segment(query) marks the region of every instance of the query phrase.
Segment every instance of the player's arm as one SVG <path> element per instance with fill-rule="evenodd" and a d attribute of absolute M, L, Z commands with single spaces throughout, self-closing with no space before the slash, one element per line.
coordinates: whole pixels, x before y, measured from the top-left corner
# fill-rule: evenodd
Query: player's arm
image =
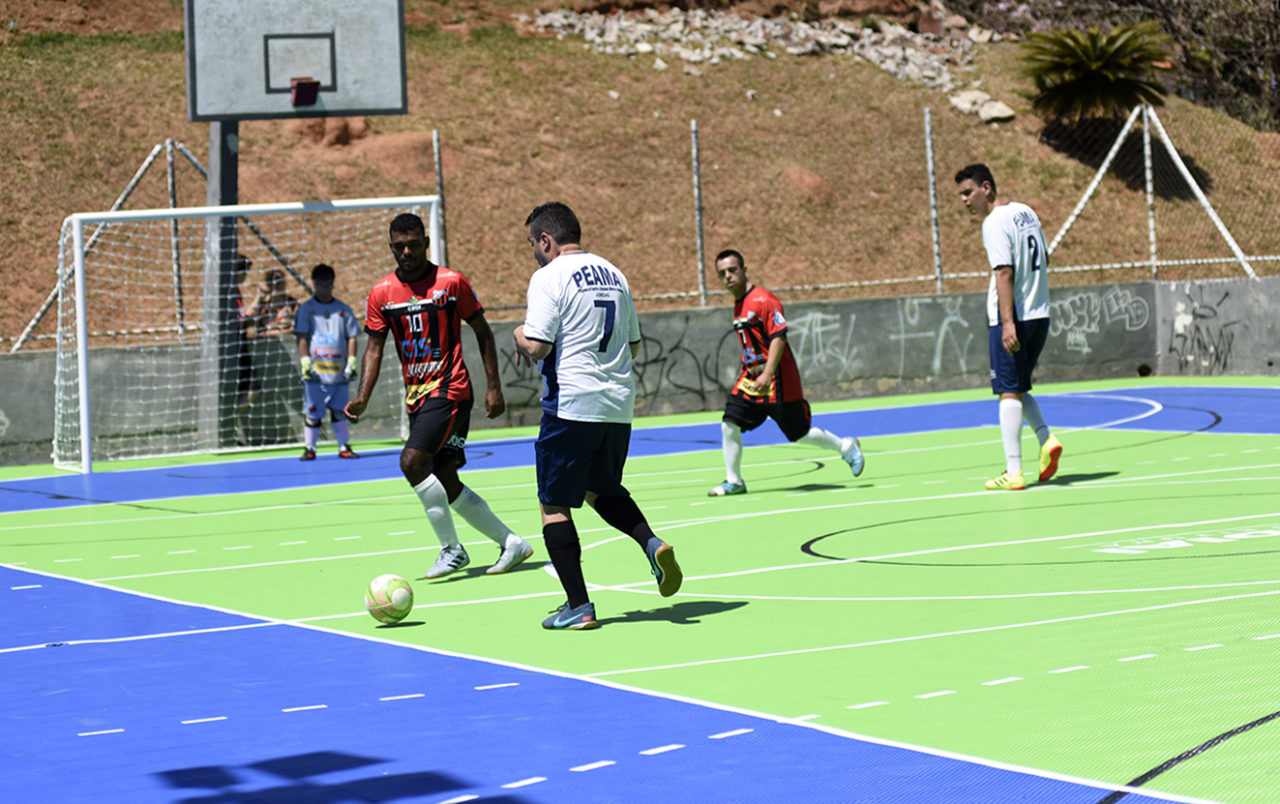
<path fill-rule="evenodd" d="M 998 309 L 1002 330 L 1001 338 L 1003 346 L 1007 352 L 1011 354 L 1018 351 L 1019 345 L 1016 332 L 1013 293 L 1013 280 L 1014 270 L 1011 265 L 1001 265 L 994 269 L 997 294 Z"/>
<path fill-rule="evenodd" d="M 363 357 L 359 390 L 355 398 L 351 399 L 343 410 L 351 421 L 357 421 L 365 410 L 378 379 L 386 340 L 386 333 L 378 334 L 369 333 Z"/>
<path fill-rule="evenodd" d="M 524 334 L 524 325 L 522 324 L 515 328 L 513 335 L 518 354 L 526 358 L 531 362 L 541 360 L 551 353 L 554 344 L 548 342 L 530 338 Z"/>
<path fill-rule="evenodd" d="M 486 391 L 485 396 L 486 416 L 491 419 L 500 416 L 505 410 L 505 401 L 502 393 L 495 338 L 482 312 L 478 312 L 466 321 L 475 334 L 481 355 L 486 377 Z"/>
<path fill-rule="evenodd" d="M 788 344 L 785 331 L 776 334 L 770 339 L 765 368 L 749 382 L 757 393 L 763 394 L 767 393 L 774 375 L 781 360 L 782 355 Z"/>

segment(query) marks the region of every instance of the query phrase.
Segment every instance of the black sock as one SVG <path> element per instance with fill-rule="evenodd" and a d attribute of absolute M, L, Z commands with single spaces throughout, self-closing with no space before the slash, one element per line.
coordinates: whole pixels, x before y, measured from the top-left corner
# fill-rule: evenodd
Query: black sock
<path fill-rule="evenodd" d="M 581 567 L 581 546 L 574 522 L 569 520 L 543 524 L 544 545 L 567 596 L 569 607 L 576 608 L 589 600 Z"/>
<path fill-rule="evenodd" d="M 643 514 L 630 496 L 598 497 L 594 507 L 603 520 L 612 527 L 630 536 L 642 549 L 646 549 L 650 538 L 656 537 Z"/>

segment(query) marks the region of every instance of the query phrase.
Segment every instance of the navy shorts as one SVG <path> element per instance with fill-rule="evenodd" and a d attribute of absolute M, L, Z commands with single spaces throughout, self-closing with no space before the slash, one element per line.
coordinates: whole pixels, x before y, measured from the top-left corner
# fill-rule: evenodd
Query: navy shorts
<path fill-rule="evenodd" d="M 1019 344 L 1019 350 L 1011 355 L 1005 350 L 1002 341 L 1002 325 L 997 325 L 989 327 L 990 373 L 993 394 L 1010 393 L 1024 393 L 1032 389 L 1032 374 L 1047 339 L 1049 328 L 1049 318 L 1014 322 Z"/>
<path fill-rule="evenodd" d="M 581 507 L 588 491 L 604 497 L 629 495 L 622 483 L 622 477 L 629 446 L 631 427 L 630 423 L 584 422 L 563 419 L 544 413 L 535 447 L 538 500 L 545 505 L 572 508 Z"/>
<path fill-rule="evenodd" d="M 730 394 L 727 400 L 723 420 L 736 425 L 743 431 L 753 430 L 771 418 L 777 423 L 784 435 L 789 441 L 794 442 L 806 435 L 811 428 L 811 412 L 808 402 L 803 399 L 786 403 L 756 403 L 748 402 L 738 395 Z"/>
<path fill-rule="evenodd" d="M 409 414 L 409 435 L 405 445 L 405 449 L 413 449 L 433 455 L 439 463 L 451 461 L 459 468 L 466 464 L 465 446 L 473 404 L 472 400 L 455 401 L 445 398 L 433 397 L 425 400 L 417 410 Z"/>

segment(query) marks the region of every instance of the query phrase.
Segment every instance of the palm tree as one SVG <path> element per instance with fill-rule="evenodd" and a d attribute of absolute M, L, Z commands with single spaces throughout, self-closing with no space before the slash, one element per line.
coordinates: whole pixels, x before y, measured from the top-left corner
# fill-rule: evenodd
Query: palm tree
<path fill-rule="evenodd" d="M 1023 74 L 1033 81 L 1036 91 L 1032 99 L 1033 110 L 1048 122 L 1071 125 L 1092 119 L 1122 119 L 1138 104 L 1163 105 L 1165 90 L 1153 79 L 1158 71 L 1169 70 L 1168 37 L 1161 32 L 1158 21 L 1150 20 L 1102 32 L 1097 28 L 1030 33 L 1024 45 Z"/>

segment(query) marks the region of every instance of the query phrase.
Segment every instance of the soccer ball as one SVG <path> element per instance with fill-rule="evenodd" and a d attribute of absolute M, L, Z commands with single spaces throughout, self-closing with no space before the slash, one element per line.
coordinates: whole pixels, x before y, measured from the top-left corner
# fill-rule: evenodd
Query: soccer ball
<path fill-rule="evenodd" d="M 365 594 L 365 605 L 371 616 L 383 623 L 393 623 L 398 622 L 408 615 L 413 605 L 413 593 L 408 581 L 393 574 L 384 574 L 371 581 Z"/>

